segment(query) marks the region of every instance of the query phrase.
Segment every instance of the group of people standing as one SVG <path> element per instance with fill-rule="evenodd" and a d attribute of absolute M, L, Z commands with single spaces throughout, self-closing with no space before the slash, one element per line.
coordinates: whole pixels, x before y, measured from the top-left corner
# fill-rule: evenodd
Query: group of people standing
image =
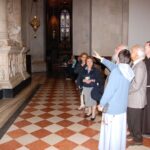
<path fill-rule="evenodd" d="M 76 65 L 74 69 L 75 73 L 78 74 L 76 82 L 80 90 L 80 98 L 81 104 L 79 110 L 86 107 L 87 109 L 85 117 L 91 117 L 92 122 L 96 116 L 96 109 L 98 104 L 98 110 L 102 112 L 102 119 L 101 124 L 100 137 L 99 150 L 126 150 L 126 136 L 128 140 L 132 139 L 136 145 L 141 145 L 143 140 L 143 134 L 150 135 L 150 41 L 147 41 L 144 48 L 139 45 L 135 45 L 129 51 L 126 45 L 119 45 L 115 50 L 114 54 L 111 61 L 106 59 L 102 57 L 95 51 L 92 58 L 85 53 L 81 54 L 80 59 Z M 94 61 L 93 57 L 97 58 L 109 71 L 108 76 L 106 80 L 107 82 L 105 86 L 104 93 L 103 90 L 104 84 L 102 74 L 98 68 L 94 65 Z M 96 88 L 100 90 L 101 96 L 97 96 L 97 99 L 93 98 L 91 94 Z"/>

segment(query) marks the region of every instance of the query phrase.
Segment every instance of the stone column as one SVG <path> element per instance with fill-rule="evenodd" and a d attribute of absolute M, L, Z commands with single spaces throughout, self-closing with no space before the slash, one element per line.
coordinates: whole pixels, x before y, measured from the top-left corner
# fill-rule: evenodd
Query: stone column
<path fill-rule="evenodd" d="M 0 46 L 6 46 L 7 44 L 8 37 L 7 24 L 7 1 L 5 0 L 0 0 Z"/>
<path fill-rule="evenodd" d="M 21 0 L 15 0 L 16 4 L 14 7 L 14 15 L 16 19 L 16 25 L 19 27 L 20 31 L 18 34 L 18 40 L 22 47 L 22 41 L 21 28 L 21 14 L 22 16 L 21 11 Z"/>
<path fill-rule="evenodd" d="M 8 13 L 7 11 L 8 23 L 8 34 L 10 41 L 10 45 L 21 46 L 22 46 L 21 31 L 21 0 L 7 0 L 7 9 Z"/>

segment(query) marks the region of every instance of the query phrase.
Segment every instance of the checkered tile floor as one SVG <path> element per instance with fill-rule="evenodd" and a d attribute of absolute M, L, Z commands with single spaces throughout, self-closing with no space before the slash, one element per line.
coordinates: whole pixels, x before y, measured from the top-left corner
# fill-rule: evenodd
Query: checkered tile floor
<path fill-rule="evenodd" d="M 100 122 L 101 118 L 100 115 L 97 115 L 96 120 L 92 122 L 90 118 L 84 119 L 84 114 L 82 111 L 78 111 L 77 108 L 79 105 L 79 96 L 76 90 L 75 86 L 72 81 L 66 81 L 62 79 L 50 79 L 45 83 L 41 87 L 33 97 L 29 104 L 25 108 L 22 112 L 17 118 L 13 124 L 12 124 L 7 132 L 0 141 L 0 150 L 97 150 L 98 145 Z"/>

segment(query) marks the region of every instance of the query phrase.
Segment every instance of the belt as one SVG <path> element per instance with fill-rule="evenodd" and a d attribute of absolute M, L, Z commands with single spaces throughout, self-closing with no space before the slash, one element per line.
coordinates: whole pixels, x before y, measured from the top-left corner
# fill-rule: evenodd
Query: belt
<path fill-rule="evenodd" d="M 150 87 L 150 85 L 145 86 L 148 87 Z"/>

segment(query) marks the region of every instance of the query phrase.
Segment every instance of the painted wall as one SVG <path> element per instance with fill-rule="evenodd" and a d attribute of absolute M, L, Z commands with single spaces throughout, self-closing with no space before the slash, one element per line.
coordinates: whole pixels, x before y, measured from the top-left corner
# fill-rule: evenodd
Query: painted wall
<path fill-rule="evenodd" d="M 114 47 L 117 45 L 115 44 L 121 43 L 121 36 L 122 18 L 122 1 L 118 0 L 114 1 L 108 0 L 107 1 L 103 0 L 93 0 L 92 11 L 92 50 L 96 50 L 97 51 L 102 55 L 107 56 L 112 55 Z"/>
<path fill-rule="evenodd" d="M 125 21 L 126 23 L 126 18 L 123 18 L 123 14 L 126 13 L 123 11 L 123 7 L 126 7 L 124 1 L 118 0 L 113 1 L 111 0 L 92 0 L 92 50 L 94 50 L 98 51 L 101 55 L 106 56 L 111 56 L 113 53 L 116 46 L 122 43 L 126 43 L 123 32 L 124 28 L 123 29 L 124 23 Z"/>
<path fill-rule="evenodd" d="M 83 49 L 87 49 L 87 47 L 90 47 L 90 42 L 89 40 L 91 35 L 91 51 L 93 50 L 97 50 L 101 55 L 106 56 L 110 56 L 113 54 L 114 48 L 118 45 L 122 43 L 127 44 L 128 18 L 128 0 L 121 0 L 123 1 L 117 0 L 114 1 L 110 0 L 91 0 L 92 6 L 91 5 L 92 8 L 89 7 L 90 0 L 86 1 L 86 3 L 80 0 L 76 0 L 74 1 L 73 20 L 74 20 L 73 27 L 73 50 L 75 54 L 79 54 L 81 53 Z M 90 20 L 90 13 L 91 15 L 91 23 Z M 90 26 L 91 24 L 91 29 L 89 32 Z"/>
<path fill-rule="evenodd" d="M 128 36 L 129 34 L 128 41 L 129 47 L 130 47 L 136 44 L 141 44 L 142 46 L 145 42 L 150 40 L 150 0 L 129 0 L 129 29 Z"/>
<path fill-rule="evenodd" d="M 37 36 L 37 38 L 34 38 L 34 33 L 32 28 L 29 24 L 29 23 L 31 19 L 33 15 L 34 17 L 35 11 L 35 6 L 33 6 L 33 10 L 31 12 L 31 8 L 32 2 L 31 0 L 22 0 L 22 17 L 23 15 L 22 24 L 22 34 L 23 44 L 30 49 L 29 53 L 31 54 L 32 62 L 32 72 L 41 72 L 46 71 L 45 54 L 45 21 L 44 10 L 45 12 L 44 0 L 39 0 L 38 3 L 38 17 L 39 15 L 41 25 L 40 26 L 36 34 Z"/>
<path fill-rule="evenodd" d="M 90 24 L 90 19 L 89 21 L 90 13 L 90 0 L 73 0 L 73 53 L 74 55 L 78 55 L 83 52 L 85 52 L 89 53 L 90 52 L 89 48 L 90 40 L 90 30 L 89 32 Z"/>

